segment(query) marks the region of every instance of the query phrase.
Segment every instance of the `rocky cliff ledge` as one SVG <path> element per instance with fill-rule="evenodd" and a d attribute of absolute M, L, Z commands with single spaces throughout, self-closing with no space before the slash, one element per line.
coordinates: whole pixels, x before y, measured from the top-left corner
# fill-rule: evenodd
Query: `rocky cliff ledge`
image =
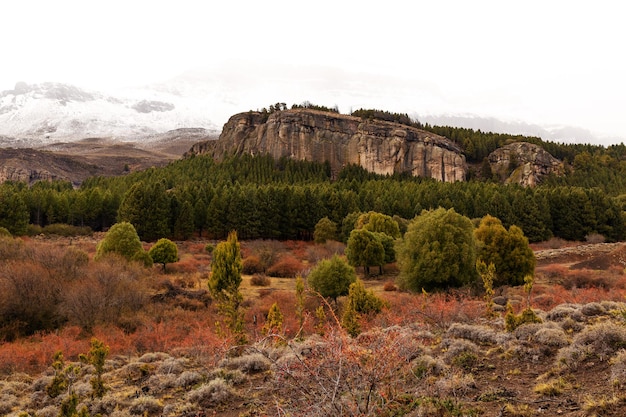
<path fill-rule="evenodd" d="M 534 186 L 538 184 L 544 176 L 554 173 L 560 176 L 563 172 L 563 163 L 539 146 L 530 143 L 522 142 L 516 142 L 504 146 L 491 153 L 488 158 L 490 164 L 493 172 L 497 173 L 505 183 L 516 183 L 525 186 Z"/>
<path fill-rule="evenodd" d="M 368 170 L 379 174 L 410 173 L 415 176 L 429 177 L 448 182 L 464 181 L 467 169 L 465 158 L 458 146 L 446 138 L 416 128 L 389 122 L 374 120 L 363 120 L 357 117 L 308 109 L 291 109 L 272 113 L 268 117 L 255 111 L 233 115 L 225 125 L 218 140 L 201 142 L 193 146 L 185 155 L 209 154 L 218 160 L 227 154 L 269 154 L 276 158 L 284 157 L 321 162 L 329 161 L 333 177 L 346 165 L 357 164 Z"/>

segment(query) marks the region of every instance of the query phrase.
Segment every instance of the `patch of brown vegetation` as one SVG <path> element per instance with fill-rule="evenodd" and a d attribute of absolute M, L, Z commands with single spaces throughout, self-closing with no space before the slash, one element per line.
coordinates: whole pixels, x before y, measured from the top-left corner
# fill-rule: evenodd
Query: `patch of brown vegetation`
<path fill-rule="evenodd" d="M 172 264 L 165 275 L 158 266 L 150 271 L 150 279 L 140 281 L 150 296 L 148 303 L 135 314 L 116 322 L 95 324 L 89 334 L 74 325 L 0 344 L 0 414 L 15 417 L 22 411 L 41 416 L 56 416 L 67 393 L 53 400 L 44 390 L 52 379 L 51 357 L 57 349 L 80 370 L 72 387 L 92 415 L 117 416 L 126 415 L 183 416 L 208 415 L 222 416 L 289 415 L 326 416 L 456 415 L 473 416 L 591 415 L 618 416 L 626 415 L 626 398 L 621 389 L 625 383 L 626 313 L 624 275 L 614 267 L 603 272 L 571 268 L 571 258 L 554 258 L 566 263 L 540 263 L 530 301 L 542 323 L 523 324 L 512 332 L 505 331 L 503 310 L 493 318 L 485 318 L 485 301 L 467 289 L 451 293 L 411 294 L 390 290 L 394 268 L 386 268 L 383 278 L 365 283 L 389 304 L 380 314 L 359 317 L 362 334 L 352 339 L 339 326 L 338 314 L 325 304 L 326 319 L 321 323 L 315 312 L 321 301 L 311 293 L 305 297 L 304 339 L 295 339 L 300 327 L 296 315 L 295 278 L 270 278 L 268 286 L 255 286 L 251 276 L 244 276 L 241 290 L 244 294 L 247 346 L 234 346 L 232 337 L 214 324 L 220 319 L 206 292 L 211 257 L 202 241 L 179 242 L 181 265 Z M 276 263 L 285 256 L 306 264 L 326 252 L 304 242 L 271 243 L 241 242 L 244 254 L 263 254 Z M 108 391 L 103 398 L 92 398 L 89 382 L 94 370 L 77 361 L 78 354 L 87 352 L 91 334 L 111 347 L 103 378 Z M 56 262 L 70 247 L 67 240 L 32 240 L 23 243 L 37 254 L 39 275 L 44 264 L 54 274 Z M 269 308 L 276 302 L 285 318 L 275 335 L 264 336 L 262 330 Z M 498 288 L 497 295 L 512 304 L 517 314 L 526 306 L 522 288 Z M 80 238 L 71 245 L 91 255 L 97 239 Z M 93 274 L 97 267 L 90 262 L 72 282 L 90 282 L 79 276 Z M 605 257 L 604 247 L 599 247 L 594 256 Z M 624 251 L 616 250 L 608 254 L 615 259 Z M 340 298 L 338 309 L 346 303 Z"/>

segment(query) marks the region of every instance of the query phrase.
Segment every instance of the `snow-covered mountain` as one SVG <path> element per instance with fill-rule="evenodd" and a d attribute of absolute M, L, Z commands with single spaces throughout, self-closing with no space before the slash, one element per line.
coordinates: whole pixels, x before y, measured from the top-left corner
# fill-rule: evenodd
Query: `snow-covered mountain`
<path fill-rule="evenodd" d="M 95 137 L 113 138 L 117 140 L 151 142 L 166 132 L 178 129 L 206 129 L 207 136 L 217 136 L 230 116 L 252 109 L 258 109 L 279 102 L 291 105 L 306 101 L 331 107 L 337 106 L 343 114 L 361 108 L 374 108 L 408 114 L 422 122 L 439 125 L 462 127 L 494 132 L 538 136 L 546 140 L 569 142 L 600 143 L 606 139 L 597 137 L 588 130 L 567 126 L 544 126 L 521 121 L 504 121 L 497 117 L 478 116 L 471 113 L 474 109 L 468 109 L 468 114 L 449 114 L 450 101 L 437 86 L 427 83 L 367 73 L 358 73 L 323 67 L 278 67 L 268 64 L 249 64 L 237 62 L 225 66 L 209 69 L 190 70 L 166 81 L 136 88 L 103 92 L 84 89 L 72 85 L 56 83 L 27 84 L 20 82 L 13 89 L 0 92 L 0 147 L 28 147 Z"/>
<path fill-rule="evenodd" d="M 123 140 L 135 140 L 176 129 L 187 128 L 203 128 L 210 132 L 217 132 L 220 128 L 212 121 L 211 114 L 198 98 L 189 98 L 170 93 L 146 89 L 124 91 L 118 94 L 113 94 L 84 90 L 75 86 L 51 82 L 31 85 L 19 81 L 14 89 L 0 92 L 0 140 L 3 135 L 2 145 L 19 147 L 75 140 L 91 137 L 108 137 Z"/>

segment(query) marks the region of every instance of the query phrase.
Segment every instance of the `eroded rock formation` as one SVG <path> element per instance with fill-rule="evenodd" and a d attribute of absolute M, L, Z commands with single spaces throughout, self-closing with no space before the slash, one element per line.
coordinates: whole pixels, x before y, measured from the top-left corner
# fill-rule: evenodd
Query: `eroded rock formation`
<path fill-rule="evenodd" d="M 199 154 L 210 154 L 218 160 L 227 154 L 271 154 L 274 158 L 287 157 L 296 159 L 330 163 L 333 177 L 348 164 L 357 164 L 368 170 L 379 174 L 410 173 L 415 176 L 429 177 L 448 182 L 463 181 L 466 175 L 466 161 L 457 145 L 444 137 L 412 127 L 378 120 L 363 120 L 357 117 L 308 109 L 294 109 L 271 113 L 269 117 L 257 112 L 240 113 L 231 117 L 224 127 L 218 140 L 201 142 L 193 146 L 186 155 Z"/>
<path fill-rule="evenodd" d="M 525 186 L 534 186 L 538 184 L 544 176 L 554 173 L 558 175 L 562 174 L 563 170 L 563 163 L 539 146 L 525 142 L 515 142 L 499 148 L 490 154 L 488 158 L 493 172 L 499 175 L 505 183 L 516 183 Z"/>

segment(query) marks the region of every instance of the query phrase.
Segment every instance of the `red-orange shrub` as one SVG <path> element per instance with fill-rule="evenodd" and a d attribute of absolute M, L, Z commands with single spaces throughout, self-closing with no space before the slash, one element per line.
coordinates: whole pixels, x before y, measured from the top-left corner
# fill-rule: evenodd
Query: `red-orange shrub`
<path fill-rule="evenodd" d="M 562 286 L 567 289 L 570 290 L 574 288 L 599 288 L 608 289 L 613 287 L 616 281 L 617 280 L 603 272 L 599 274 L 597 271 L 583 270 L 575 270 L 577 271 L 572 271 L 562 279 Z"/>
<path fill-rule="evenodd" d="M 259 257 L 255 255 L 251 255 L 243 259 L 242 264 L 243 262 L 243 273 L 249 275 L 260 273 L 264 272 L 262 263 Z"/>
<path fill-rule="evenodd" d="M 268 286 L 272 283 L 271 282 L 270 278 L 263 274 L 255 274 L 251 277 L 250 281 L 251 285 L 256 286 Z"/>
<path fill-rule="evenodd" d="M 302 262 L 294 257 L 290 255 L 285 255 L 280 258 L 280 260 L 268 269 L 267 273 L 269 276 L 282 277 L 295 277 L 299 274 L 304 270 L 304 266 Z"/>
<path fill-rule="evenodd" d="M 304 241 L 294 240 L 285 241 L 285 245 L 288 250 L 291 251 L 292 255 L 298 259 L 306 259 L 307 255 L 307 248 L 313 245 L 313 243 L 308 243 Z"/>
<path fill-rule="evenodd" d="M 168 265 L 166 270 L 170 273 L 190 274 L 193 273 L 206 270 L 208 266 L 208 262 L 197 259 L 189 254 L 181 256 L 179 261 Z"/>
<path fill-rule="evenodd" d="M 559 282 L 563 279 L 569 274 L 570 270 L 565 266 L 558 264 L 550 264 L 540 270 L 546 278 L 552 282 Z"/>

